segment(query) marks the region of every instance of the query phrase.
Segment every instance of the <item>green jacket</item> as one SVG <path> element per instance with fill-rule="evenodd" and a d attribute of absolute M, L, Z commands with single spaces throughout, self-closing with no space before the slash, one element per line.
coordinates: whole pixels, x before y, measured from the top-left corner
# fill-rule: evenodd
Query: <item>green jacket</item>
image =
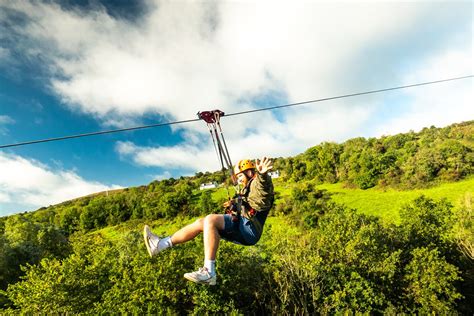
<path fill-rule="evenodd" d="M 247 196 L 246 200 L 253 209 L 257 211 L 269 211 L 273 205 L 274 199 L 274 189 L 271 177 L 267 173 L 261 174 L 256 171 L 256 176 L 251 180 L 250 184 L 241 190 L 240 195 Z"/>

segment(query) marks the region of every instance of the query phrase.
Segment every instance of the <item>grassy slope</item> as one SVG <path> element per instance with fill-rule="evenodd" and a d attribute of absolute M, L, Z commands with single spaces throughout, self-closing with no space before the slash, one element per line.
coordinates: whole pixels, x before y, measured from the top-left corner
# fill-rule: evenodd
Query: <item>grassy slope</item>
<path fill-rule="evenodd" d="M 403 191 L 397 191 L 392 189 L 382 190 L 375 188 L 365 190 L 357 189 L 344 189 L 340 183 L 334 184 L 325 184 L 316 186 L 320 189 L 325 189 L 332 193 L 332 197 L 335 202 L 344 204 L 352 208 L 354 208 L 366 214 L 371 215 L 379 216 L 389 221 L 397 223 L 399 220 L 399 210 L 401 206 L 411 201 L 418 196 L 423 195 L 437 200 L 445 198 L 455 206 L 459 205 L 467 194 L 474 195 L 474 178 L 469 179 L 457 182 L 445 183 L 432 188 Z"/>
<path fill-rule="evenodd" d="M 383 190 L 373 188 L 365 190 L 357 189 L 349 189 L 343 188 L 342 183 L 317 185 L 317 188 L 326 190 L 332 194 L 332 198 L 335 202 L 347 205 L 348 207 L 356 209 L 363 213 L 380 217 L 387 221 L 397 223 L 399 222 L 399 209 L 405 204 L 411 201 L 422 194 L 437 200 L 444 198 L 448 199 L 453 205 L 457 206 L 464 198 L 466 194 L 474 195 L 474 177 L 469 179 L 457 182 L 445 183 L 432 188 L 403 191 L 399 191 L 391 189 Z M 148 223 L 157 234 L 162 235 L 168 235 L 187 224 L 193 222 L 197 218 L 185 218 L 179 216 L 172 220 L 159 219 Z M 104 228 L 94 232 L 100 234 L 108 239 L 116 239 L 121 237 L 123 233 L 130 230 L 141 231 L 145 220 L 136 220 L 123 223 L 117 226 Z M 277 179 L 274 182 L 276 191 L 283 197 L 291 194 L 292 185 Z M 227 196 L 227 191 L 222 188 L 216 190 L 212 190 L 212 195 L 214 199 L 222 198 Z M 268 220 L 268 224 L 278 227 L 282 219 L 271 217 Z"/>
<path fill-rule="evenodd" d="M 317 188 L 326 190 L 332 194 L 332 199 L 337 203 L 344 204 L 366 214 L 382 217 L 384 220 L 396 223 L 399 223 L 399 210 L 405 204 L 410 202 L 418 196 L 423 195 L 438 200 L 445 198 L 449 200 L 454 206 L 458 206 L 461 201 L 465 198 L 466 193 L 474 195 L 474 177 L 462 181 L 445 183 L 431 188 L 400 191 L 392 189 L 385 189 L 373 188 L 365 190 L 344 188 L 342 183 L 317 185 Z M 275 191 L 279 193 L 280 198 L 291 195 L 292 183 L 283 182 L 279 179 L 274 179 Z M 227 192 L 221 188 L 213 191 L 212 195 L 215 200 L 227 196 Z M 279 202 L 277 198 L 276 203 Z"/>

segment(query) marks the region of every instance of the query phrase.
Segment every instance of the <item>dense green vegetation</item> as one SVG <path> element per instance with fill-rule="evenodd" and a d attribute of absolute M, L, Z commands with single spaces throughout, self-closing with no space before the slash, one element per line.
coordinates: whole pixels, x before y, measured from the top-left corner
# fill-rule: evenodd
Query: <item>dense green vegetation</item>
<path fill-rule="evenodd" d="M 290 181 L 315 180 L 321 183 L 330 183 L 343 182 L 346 186 L 367 189 L 377 185 L 405 189 L 424 187 L 443 181 L 457 181 L 473 173 L 474 163 L 474 121 L 461 123 L 444 128 L 424 128 L 419 134 L 414 132 L 378 138 L 354 138 L 341 144 L 331 143 L 326 143 L 310 148 L 304 153 L 293 158 L 285 159 L 278 159 L 276 165 L 284 178 Z"/>
<path fill-rule="evenodd" d="M 219 206 L 227 196 L 226 190 L 198 191 L 200 183 L 224 180 L 222 173 L 200 173 L 193 177 L 155 181 L 146 186 L 90 196 L 24 214 L 0 218 L 0 313 L 88 313 L 179 314 L 183 313 L 302 314 L 331 314 L 348 310 L 377 313 L 403 313 L 470 314 L 474 309 L 474 220 L 472 216 L 474 121 L 439 129 L 429 127 L 418 133 L 401 134 L 377 139 L 354 139 L 341 144 L 326 143 L 309 149 L 303 154 L 292 158 L 278 158 L 275 165 L 283 176 L 276 181 L 277 201 L 260 243 L 253 247 L 243 247 L 223 242 L 218 255 L 218 286 L 209 288 L 187 282 L 181 275 L 203 264 L 202 237 L 150 259 L 142 242 L 141 229 L 146 221 L 157 233 L 165 235 L 209 212 L 221 212 Z"/>

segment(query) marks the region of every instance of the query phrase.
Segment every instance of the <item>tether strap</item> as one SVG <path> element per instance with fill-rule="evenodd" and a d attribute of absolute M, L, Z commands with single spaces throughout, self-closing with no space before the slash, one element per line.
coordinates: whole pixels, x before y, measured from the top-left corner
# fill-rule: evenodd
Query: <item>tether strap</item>
<path fill-rule="evenodd" d="M 226 165 L 229 171 L 234 187 L 237 183 L 233 170 L 233 166 L 220 123 L 220 118 L 226 114 L 219 110 L 214 110 L 212 111 L 205 111 L 197 113 L 198 117 L 206 122 L 210 132 L 216 154 L 221 165 L 221 169 L 225 176 Z M 230 194 L 229 189 L 226 185 L 228 198 L 230 199 Z"/>
<path fill-rule="evenodd" d="M 220 133 L 224 149 L 225 149 L 225 156 L 228 157 L 228 165 L 231 171 L 231 176 L 233 176 L 233 167 L 232 163 L 230 159 L 230 155 L 228 151 L 228 150 L 223 133 L 220 123 L 220 117 L 217 117 L 216 121 L 219 128 Z"/>
<path fill-rule="evenodd" d="M 210 132 L 211 137 L 216 154 L 219 160 L 221 164 L 222 169 L 224 169 L 224 165 L 223 164 L 222 159 L 219 159 L 220 158 L 218 149 L 216 145 L 216 143 L 213 132 L 212 127 L 210 124 L 207 124 L 208 127 Z"/>
<path fill-rule="evenodd" d="M 233 176 L 233 165 L 226 144 L 224 136 L 220 122 L 220 117 L 224 115 L 225 113 L 219 110 L 214 110 L 212 111 L 208 111 L 198 112 L 198 117 L 206 122 L 210 131 L 217 154 L 223 168 L 224 168 L 224 161 L 227 166 Z"/>

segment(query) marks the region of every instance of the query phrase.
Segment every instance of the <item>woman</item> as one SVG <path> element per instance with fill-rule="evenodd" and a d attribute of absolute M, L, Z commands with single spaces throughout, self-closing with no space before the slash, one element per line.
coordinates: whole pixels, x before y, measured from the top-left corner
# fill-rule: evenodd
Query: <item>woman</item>
<path fill-rule="evenodd" d="M 187 273 L 183 276 L 189 280 L 200 284 L 215 285 L 216 281 L 215 259 L 219 243 L 221 238 L 229 241 L 248 246 L 256 244 L 261 236 L 266 218 L 273 204 L 274 198 L 273 184 L 268 171 L 273 168 L 272 161 L 265 157 L 255 162 L 247 159 L 239 161 L 234 168 L 234 173 L 242 188 L 236 198 L 228 206 L 233 209 L 233 214 L 211 214 L 197 220 L 193 223 L 184 227 L 168 237 L 160 238 L 151 232 L 147 224 L 144 228 L 144 238 L 149 255 L 153 256 L 166 249 L 191 240 L 203 232 L 205 258 L 203 267 L 193 272 Z"/>

